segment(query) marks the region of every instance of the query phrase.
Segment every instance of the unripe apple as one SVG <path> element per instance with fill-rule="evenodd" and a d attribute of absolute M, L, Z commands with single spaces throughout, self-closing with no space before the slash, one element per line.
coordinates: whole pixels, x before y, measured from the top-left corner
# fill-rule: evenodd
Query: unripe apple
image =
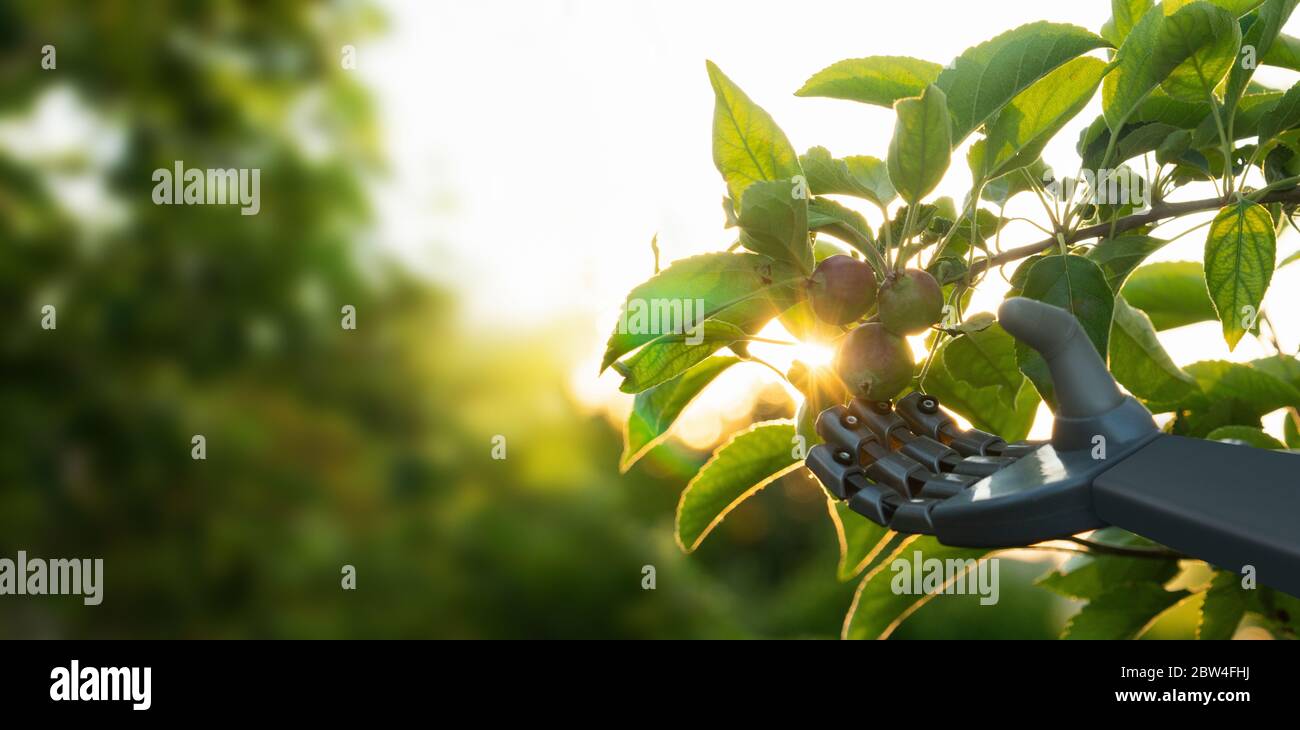
<path fill-rule="evenodd" d="M 867 323 L 856 328 L 842 339 L 837 349 L 833 365 L 836 373 L 853 395 L 869 400 L 884 401 L 892 398 L 908 385 L 913 375 L 914 364 L 910 350 L 905 340 L 889 331 L 881 323 Z"/>
<path fill-rule="evenodd" d="M 831 325 L 844 325 L 859 319 L 876 303 L 877 285 L 874 268 L 869 264 L 846 255 L 839 254 L 828 257 L 820 262 L 808 280 L 808 290 L 813 310 L 819 319 Z"/>
<path fill-rule="evenodd" d="M 941 287 L 931 274 L 923 270 L 908 269 L 900 274 L 891 274 L 879 288 L 879 320 L 889 331 L 898 335 L 917 335 L 940 320 L 944 301 Z"/>

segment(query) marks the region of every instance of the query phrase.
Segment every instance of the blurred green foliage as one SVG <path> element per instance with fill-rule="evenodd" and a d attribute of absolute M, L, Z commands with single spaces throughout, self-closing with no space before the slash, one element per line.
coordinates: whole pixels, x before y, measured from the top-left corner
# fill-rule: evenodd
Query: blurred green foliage
<path fill-rule="evenodd" d="M 618 476 L 619 435 L 603 418 L 579 415 L 565 395 L 564 325 L 525 338 L 468 331 L 459 324 L 453 295 L 407 275 L 374 248 L 366 183 L 383 172 L 381 133 L 365 93 L 339 64 L 339 47 L 382 31 L 382 21 L 364 4 L 295 2 L 138 3 L 0 2 L 0 124 L 29 119 L 50 95 L 71 94 L 116 141 L 102 167 L 90 156 L 43 157 L 0 146 L 0 557 L 103 557 L 106 570 L 103 605 L 88 608 L 76 597 L 0 597 L 0 637 L 833 637 L 854 587 L 834 581 L 837 556 L 820 491 L 792 477 L 735 512 L 712 543 L 687 560 L 671 542 L 676 489 L 704 458 L 665 444 L 627 477 Z M 246 218 L 231 206 L 154 206 L 150 173 L 177 160 L 189 167 L 253 167 L 262 169 L 262 212 Z M 107 219 L 59 194 L 69 174 L 101 181 L 121 215 Z M 1025 635 L 1025 611 L 984 611 L 984 635 Z M 347 563 L 357 568 L 357 591 L 342 591 L 340 569 Z M 358 329 L 340 329 L 340 307 L 356 306 Z M 207 437 L 207 460 L 190 459 L 192 435 Z M 41 329 L 41 307 L 57 306 L 57 330 Z M 642 590 L 642 566 L 657 567 L 656 591 Z M 491 459 L 491 438 L 507 438 L 508 459 Z M 45 44 L 57 48 L 57 69 L 40 68 Z M 1028 609 L 1049 625 L 1041 598 Z"/>

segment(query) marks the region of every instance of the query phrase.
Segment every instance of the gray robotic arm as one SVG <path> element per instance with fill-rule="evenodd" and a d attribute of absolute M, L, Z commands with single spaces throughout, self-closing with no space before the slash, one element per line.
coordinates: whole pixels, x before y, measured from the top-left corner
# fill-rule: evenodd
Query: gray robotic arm
<path fill-rule="evenodd" d="M 1010 445 L 992 434 L 958 428 L 933 397 L 915 391 L 894 404 L 857 400 L 821 413 L 816 428 L 825 442 L 809 451 L 807 465 L 829 490 L 860 514 L 900 532 L 930 534 L 949 545 L 991 547 L 1024 545 L 1113 524 L 1234 572 L 1252 565 L 1260 582 L 1300 596 L 1300 458 L 1287 454 L 1163 434 L 1142 405 L 1121 392 L 1075 318 L 1064 310 L 1031 300 L 1013 297 L 1003 304 L 998 318 L 1008 332 L 1043 355 L 1053 379 L 1058 405 L 1050 443 Z"/>

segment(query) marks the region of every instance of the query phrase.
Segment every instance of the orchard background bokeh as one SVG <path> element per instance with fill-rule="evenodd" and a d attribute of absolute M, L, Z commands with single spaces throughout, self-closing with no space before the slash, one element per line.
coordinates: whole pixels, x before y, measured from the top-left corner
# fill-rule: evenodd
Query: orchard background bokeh
<path fill-rule="evenodd" d="M 843 57 L 896 53 L 942 62 L 1018 23 L 1045 19 L 1097 29 L 1109 16 L 1106 2 L 977 4 L 944 0 L 905 4 L 826 2 L 540 2 L 283 3 L 191 9 L 167 4 L 24 2 L 0 4 L 0 368 L 0 556 L 104 557 L 107 573 L 103 606 L 86 608 L 75 598 L 0 597 L 0 636 L 835 637 L 854 585 L 835 581 L 837 548 L 817 485 L 795 474 L 738 509 L 698 553 L 683 558 L 671 539 L 676 495 L 719 437 L 753 420 L 793 415 L 796 395 L 762 367 L 735 367 L 686 412 L 674 438 L 624 476 L 617 473 L 621 423 L 631 402 L 612 373 L 597 377 L 599 358 L 625 292 L 653 272 L 655 234 L 663 262 L 725 247 L 721 181 L 709 158 L 713 97 L 703 65 L 710 57 L 776 118 L 799 150 L 821 143 L 835 154 L 883 154 L 895 120 L 887 110 L 792 95 L 810 74 Z M 1054 637 L 1072 606 L 1029 585 L 1051 558 L 1041 553 L 1003 563 L 1001 604 L 982 609 L 974 596 L 943 598 L 920 609 L 897 636 Z M 222 207 L 158 208 L 149 201 L 150 171 L 178 159 L 202 167 L 261 166 L 263 209 L 254 219 Z M 1229 354 L 1215 322 L 1161 333 L 1176 362 L 1216 358 L 1245 361 L 1269 352 L 1249 337 Z M 1265 303 L 1288 352 L 1300 342 L 1300 266 L 1278 270 Z M 1047 163 L 1074 163 L 1077 132 L 1100 111 L 1096 100 L 1045 151 Z M 829 359 L 828 349 L 752 346 L 774 365 Z M 1158 252 L 1153 260 L 1199 259 L 1203 239 L 1193 234 Z M 1005 291 L 991 279 L 968 311 L 993 310 Z M 1039 231 L 1014 222 L 1003 234 L 1003 246 L 1041 239 Z M 939 192 L 959 197 L 965 190 L 965 165 L 954 164 Z M 58 304 L 59 329 L 39 330 L 40 306 Z M 208 460 L 189 460 L 191 434 L 207 435 Z M 356 332 L 337 328 L 342 304 L 358 307 Z M 357 566 L 358 591 L 339 590 L 341 565 Z M 1151 634 L 1179 636 L 1189 625 L 1176 614 Z M 1296 79 L 1268 67 L 1255 78 L 1280 88 Z M 357 70 L 339 68 L 342 45 L 357 46 Z M 58 69 L 40 69 L 43 45 L 57 47 Z M 657 590 L 642 590 L 642 566 L 657 567 Z M 507 437 L 507 459 L 490 458 L 494 435 Z M 1023 197 L 1007 213 L 1037 214 Z M 1297 247 L 1290 233 L 1278 243 L 1284 257 Z M 1280 413 L 1264 420 L 1279 435 Z"/>
<path fill-rule="evenodd" d="M 656 233 L 663 262 L 727 247 L 735 237 L 722 228 L 720 177 L 711 163 L 709 126 L 714 101 L 703 63 L 711 58 L 777 120 L 799 152 L 819 143 L 836 155 L 884 155 L 895 119 L 889 110 L 829 99 L 797 98 L 793 94 L 811 74 L 842 58 L 870 55 L 905 55 L 945 63 L 962 50 L 1020 24 L 1042 19 L 1097 29 L 1109 18 L 1108 2 L 1044 3 L 1010 0 L 991 8 L 958 0 L 931 0 L 915 4 L 814 1 L 793 6 L 777 1 L 702 3 L 674 0 L 645 7 L 599 2 L 482 3 L 394 6 L 392 36 L 369 52 L 363 73 L 375 89 L 400 154 L 393 171 L 408 195 L 393 198 L 390 241 L 410 261 L 447 281 L 475 281 L 465 300 L 467 317 L 484 327 L 536 326 L 565 315 L 582 324 L 570 388 L 583 404 L 622 416 L 632 400 L 617 394 L 617 375 L 592 379 L 625 293 L 654 271 L 650 239 Z M 776 382 L 763 368 L 732 370 L 687 413 L 678 434 L 694 446 L 706 446 L 725 429 L 718 414 L 742 412 L 757 382 Z M 1212 321 L 1162 333 L 1162 343 L 1179 364 L 1205 359 L 1250 360 L 1272 352 L 1253 338 L 1229 352 Z M 1043 160 L 1061 170 L 1079 163 L 1074 147 L 1080 131 L 1100 113 L 1099 95 L 1047 146 Z M 1277 314 L 1300 310 L 1300 268 L 1279 269 L 1265 305 Z M 937 192 L 960 200 L 970 184 L 964 158 L 969 141 L 952 154 L 955 161 Z M 1200 260 L 1205 237 L 1192 234 L 1159 251 L 1150 261 Z M 755 352 L 782 368 L 795 358 L 829 360 L 829 350 L 753 346 Z M 995 311 L 1007 288 L 993 278 L 982 286 L 968 311 Z M 1254 78 L 1270 87 L 1287 88 L 1297 79 L 1293 71 L 1261 66 Z M 1003 247 L 1042 239 L 1041 231 L 1013 221 L 1002 236 Z M 1300 320 L 1273 316 L 1287 352 L 1300 343 Z M 1036 199 L 1027 195 L 1012 201 L 1006 214 L 1042 218 Z M 1210 211 L 1161 230 L 1170 236 L 1214 217 Z M 1278 244 L 1283 257 L 1297 247 L 1290 230 Z M 1281 412 L 1264 419 L 1270 432 L 1281 434 Z M 812 35 L 794 31 L 803 18 L 835 19 L 809 24 Z M 1034 435 L 1048 433 L 1049 415 L 1043 407 Z M 874 226 L 880 217 L 868 206 L 863 211 Z"/>

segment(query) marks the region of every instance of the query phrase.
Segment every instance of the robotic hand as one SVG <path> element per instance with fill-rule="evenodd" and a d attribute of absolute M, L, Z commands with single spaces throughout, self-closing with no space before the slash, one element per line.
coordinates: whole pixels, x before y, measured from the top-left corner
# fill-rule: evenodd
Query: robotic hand
<path fill-rule="evenodd" d="M 1252 565 L 1260 582 L 1300 596 L 1300 460 L 1293 455 L 1163 434 L 1141 403 L 1121 392 L 1074 316 L 1061 309 L 1029 299 L 1013 298 L 1003 303 L 998 318 L 1006 332 L 1041 353 L 1049 368 L 1058 402 L 1051 441 L 1010 445 L 993 434 L 958 428 L 933 397 L 915 391 L 894 404 L 855 399 L 847 406 L 830 407 L 819 416 L 816 426 L 823 443 L 811 449 L 805 462 L 827 489 L 857 512 L 896 531 L 934 535 L 946 545 L 1008 548 L 1115 525 L 1235 572 Z"/>

